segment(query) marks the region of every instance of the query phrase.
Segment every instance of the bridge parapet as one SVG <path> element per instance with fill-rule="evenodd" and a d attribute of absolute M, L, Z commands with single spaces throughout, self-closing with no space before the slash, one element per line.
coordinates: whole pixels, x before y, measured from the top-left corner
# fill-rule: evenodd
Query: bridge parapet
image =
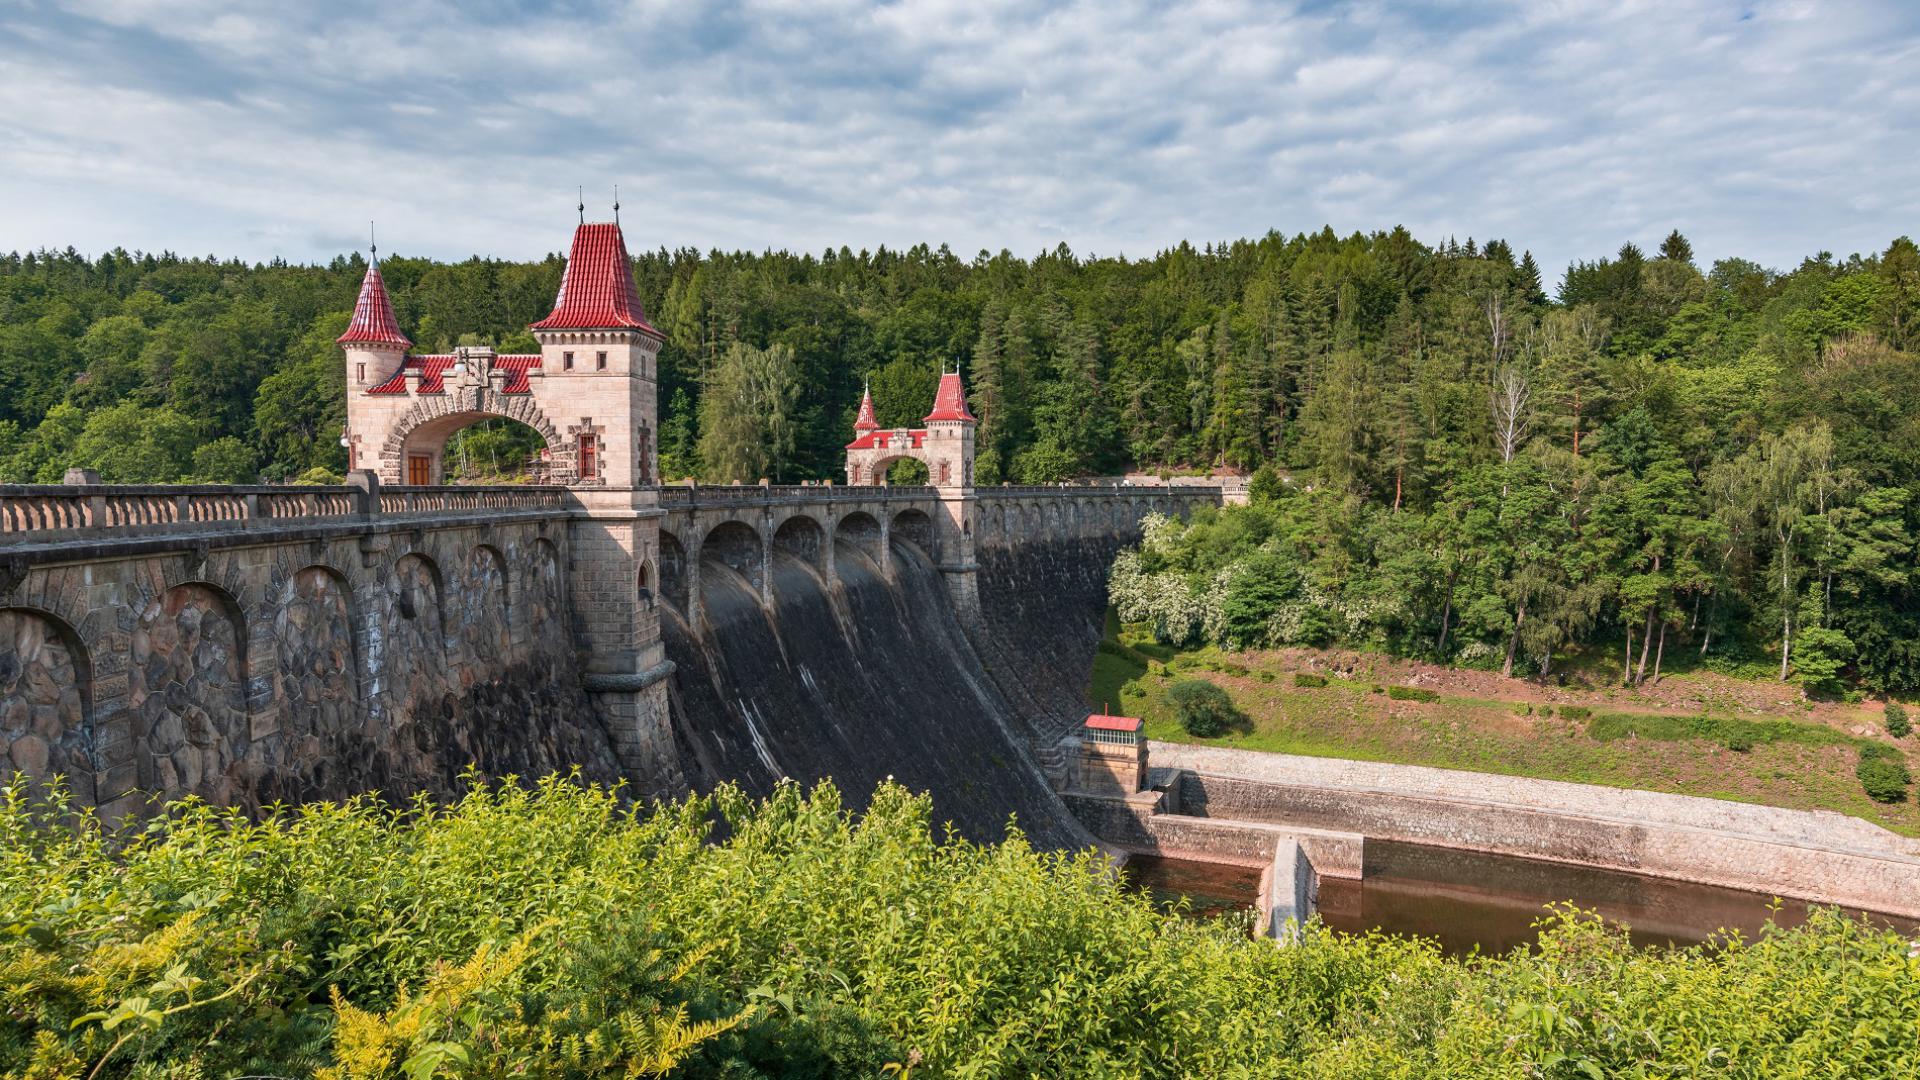
<path fill-rule="evenodd" d="M 248 532 L 358 521 L 373 517 L 404 517 L 466 511 L 541 511 L 564 514 L 570 506 L 565 488 L 513 486 L 413 487 L 293 487 L 205 485 L 138 486 L 120 485 L 0 485 L 0 547 L 222 532 Z"/>

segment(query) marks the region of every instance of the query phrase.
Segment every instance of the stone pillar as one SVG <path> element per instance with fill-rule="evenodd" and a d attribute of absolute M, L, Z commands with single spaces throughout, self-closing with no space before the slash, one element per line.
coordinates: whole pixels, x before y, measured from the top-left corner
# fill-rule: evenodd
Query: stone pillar
<path fill-rule="evenodd" d="M 939 504 L 934 523 L 937 543 L 940 554 L 940 570 L 952 604 L 963 628 L 970 631 L 979 627 L 981 615 L 974 533 L 978 500 L 971 486 L 941 489 Z"/>
<path fill-rule="evenodd" d="M 668 716 L 667 681 L 675 667 L 666 659 L 657 617 L 639 593 L 639 571 L 646 560 L 658 562 L 660 517 L 656 493 L 649 489 L 575 490 L 582 511 L 570 525 L 571 564 L 569 568 L 576 642 L 581 658 L 583 688 L 596 700 L 623 767 L 637 789 L 644 794 L 677 795 L 685 790 Z"/>

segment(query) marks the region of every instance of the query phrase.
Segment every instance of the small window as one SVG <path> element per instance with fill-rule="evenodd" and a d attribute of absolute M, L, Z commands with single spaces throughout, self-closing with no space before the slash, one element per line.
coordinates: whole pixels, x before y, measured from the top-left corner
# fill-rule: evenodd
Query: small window
<path fill-rule="evenodd" d="M 364 363 L 358 363 L 356 366 L 356 383 L 364 383 L 366 380 Z"/>
<path fill-rule="evenodd" d="M 605 370 L 607 367 L 607 352 L 603 351 L 599 351 L 596 355 L 596 366 L 597 370 Z"/>
<path fill-rule="evenodd" d="M 563 352 L 563 370 L 572 370 L 574 366 L 574 353 L 570 351 Z"/>
<path fill-rule="evenodd" d="M 578 468 L 579 479 L 583 481 L 594 479 L 597 475 L 597 453 L 596 436 L 589 434 L 579 436 Z"/>

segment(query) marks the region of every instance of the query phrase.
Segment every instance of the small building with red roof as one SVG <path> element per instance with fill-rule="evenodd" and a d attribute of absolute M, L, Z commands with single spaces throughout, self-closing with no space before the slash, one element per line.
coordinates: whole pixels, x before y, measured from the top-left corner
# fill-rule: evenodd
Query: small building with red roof
<path fill-rule="evenodd" d="M 1072 786 L 1082 792 L 1108 796 L 1127 797 L 1147 787 L 1147 746 L 1143 731 L 1143 722 L 1139 718 L 1096 713 L 1088 716 L 1082 724 L 1078 753 L 1071 779 Z"/>
<path fill-rule="evenodd" d="M 854 426 L 855 439 L 847 445 L 847 483 L 854 486 L 885 484 L 888 470 L 900 459 L 918 460 L 928 465 L 929 484 L 941 489 L 972 488 L 977 419 L 968 411 L 961 375 L 957 370 L 942 373 L 931 411 L 923 419 L 924 427 L 885 429 L 878 424 L 870 391 L 864 391 Z"/>
<path fill-rule="evenodd" d="M 546 444 L 541 456 L 547 480 L 578 488 L 630 489 L 656 485 L 657 356 L 665 337 L 649 323 L 636 290 L 620 224 L 582 221 L 575 231 L 552 312 L 529 327 L 541 345 L 538 353 L 503 354 L 486 347 L 460 347 L 448 353 L 413 353 L 386 288 L 375 253 L 361 285 L 351 321 L 338 341 L 345 353 L 348 399 L 347 422 L 343 437 L 351 469 L 373 470 L 387 484 L 435 485 L 446 482 L 444 447 L 456 431 L 490 417 L 507 417 L 535 429 Z"/>

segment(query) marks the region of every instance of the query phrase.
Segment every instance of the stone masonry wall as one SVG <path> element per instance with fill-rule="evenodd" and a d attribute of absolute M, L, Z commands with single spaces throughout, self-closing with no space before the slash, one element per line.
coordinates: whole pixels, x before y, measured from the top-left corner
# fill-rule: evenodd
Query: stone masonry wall
<path fill-rule="evenodd" d="M 32 566 L 0 598 L 0 779 L 23 771 L 41 781 L 62 775 L 77 801 L 113 815 L 144 812 L 149 800 L 193 796 L 244 807 L 378 791 L 399 798 L 420 791 L 454 794 L 469 764 L 489 775 L 538 775 L 579 765 L 591 778 L 613 782 L 623 774 L 593 703 L 582 689 L 565 588 L 565 517 L 228 546 Z"/>

